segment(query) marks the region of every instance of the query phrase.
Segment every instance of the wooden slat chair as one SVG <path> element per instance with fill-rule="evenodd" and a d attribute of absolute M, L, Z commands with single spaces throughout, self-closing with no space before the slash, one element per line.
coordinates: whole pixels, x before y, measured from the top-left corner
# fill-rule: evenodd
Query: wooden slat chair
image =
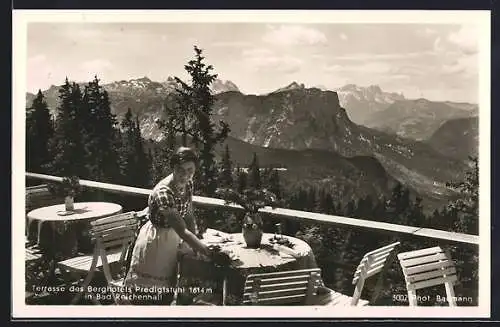
<path fill-rule="evenodd" d="M 93 279 L 96 271 L 103 271 L 108 286 L 121 286 L 126 273 L 124 270 L 127 253 L 130 249 L 130 245 L 133 243 L 138 224 L 137 216 L 135 212 L 128 212 L 92 221 L 90 233 L 94 245 L 94 252 L 90 255 L 83 255 L 58 262 L 59 269 L 72 277 L 76 275 L 79 281 L 84 275 L 85 277 L 80 286 L 85 292 L 78 292 L 71 302 L 73 304 L 77 303 L 86 292 L 87 288 Z M 116 294 L 112 294 L 115 304 L 121 303 L 116 296 Z M 94 303 L 100 304 L 91 293 L 90 298 Z M 117 269 L 113 269 L 115 265 Z"/>
<path fill-rule="evenodd" d="M 26 284 L 35 284 L 41 271 L 42 262 L 43 258 L 42 254 L 40 250 L 37 246 L 31 246 L 27 245 L 25 248 L 25 256 L 26 278 Z"/>
<path fill-rule="evenodd" d="M 47 185 L 46 184 L 36 185 L 37 186 L 26 187 L 25 200 L 25 214 L 32 210 L 46 206 L 64 203 L 64 199 L 51 193 Z M 26 218 L 26 228 L 25 232 L 31 245 L 32 244 L 36 243 L 38 234 L 37 235 L 38 230 L 37 226 L 38 222 L 33 222 Z"/>
<path fill-rule="evenodd" d="M 315 268 L 313 269 L 306 269 L 272 273 L 252 274 L 247 276 L 244 287 L 243 298 L 243 304 L 248 305 L 277 305 L 292 304 L 301 305 L 310 304 L 313 300 L 321 281 L 321 268 Z"/>
<path fill-rule="evenodd" d="M 416 306 L 418 301 L 416 290 L 444 284 L 449 305 L 456 306 L 454 290 L 453 286 L 458 280 L 454 263 L 449 253 L 438 246 L 397 254 L 405 278 L 408 295 L 409 306 Z"/>
<path fill-rule="evenodd" d="M 35 286 L 44 285 L 46 282 L 42 281 L 48 277 L 47 272 L 47 264 L 44 260 L 43 254 L 40 248 L 35 243 L 34 245 L 27 239 L 25 239 L 25 278 L 26 294 L 25 299 L 27 300 L 31 299 L 34 294 L 32 291 L 32 287 Z"/>
<path fill-rule="evenodd" d="M 50 205 L 58 204 L 63 203 L 64 199 L 62 197 L 52 194 L 49 189 L 48 185 L 44 184 L 39 185 L 27 187 L 26 186 L 25 201 L 26 199 L 25 206 L 26 213 L 34 209 Z"/>
<path fill-rule="evenodd" d="M 186 266 L 186 258 L 193 255 L 192 249 L 180 247 L 177 253 L 176 282 L 175 290 L 181 289 L 181 283 L 184 278 L 188 277 L 207 278 L 205 277 L 213 278 L 212 273 L 218 270 L 217 268 L 211 267 L 207 269 L 201 269 L 201 271 L 193 271 L 192 266 L 188 265 Z M 193 305 L 212 306 L 226 306 L 228 283 L 228 275 L 223 271 L 219 269 L 219 277 L 216 281 L 218 285 L 217 290 L 220 286 L 220 292 L 200 294 L 193 298 Z M 174 291 L 173 302 L 172 300 L 171 305 L 179 305 L 179 296 L 182 296 L 176 291 Z M 196 260 L 195 258 L 190 260 Z"/>
<path fill-rule="evenodd" d="M 42 254 L 39 248 L 35 245 L 36 246 L 31 246 L 27 245 L 25 248 L 25 263 L 27 267 L 27 268 L 31 268 L 35 265 L 37 265 L 41 262 L 42 258 Z M 28 273 L 28 269 L 26 272 Z"/>
<path fill-rule="evenodd" d="M 361 260 L 354 274 L 352 284 L 356 285 L 352 297 L 332 290 L 327 294 L 318 295 L 317 304 L 323 305 L 344 306 L 364 306 L 375 303 L 381 290 L 386 272 L 394 260 L 395 258 L 396 249 L 400 244 L 400 242 L 396 242 L 366 253 Z M 361 299 L 362 292 L 367 279 L 378 274 L 378 279 L 374 289 L 373 294 L 370 300 Z"/>

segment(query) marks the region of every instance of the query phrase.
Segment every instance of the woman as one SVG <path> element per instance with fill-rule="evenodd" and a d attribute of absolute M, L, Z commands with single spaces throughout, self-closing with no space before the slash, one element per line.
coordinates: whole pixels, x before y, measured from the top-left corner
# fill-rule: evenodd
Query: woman
<path fill-rule="evenodd" d="M 193 184 L 192 180 L 198 160 L 194 151 L 190 148 L 182 147 L 171 157 L 170 166 L 174 172 L 162 180 L 155 186 L 148 199 L 149 221 L 142 227 L 136 240 L 131 259 L 129 271 L 125 280 L 125 285 L 129 286 L 149 287 L 154 286 L 163 287 L 175 287 L 175 282 L 177 262 L 177 251 L 183 241 L 195 251 L 206 256 L 212 255 L 210 249 L 196 237 L 196 226 L 192 210 Z M 168 302 L 173 294 L 162 294 L 163 302 Z"/>

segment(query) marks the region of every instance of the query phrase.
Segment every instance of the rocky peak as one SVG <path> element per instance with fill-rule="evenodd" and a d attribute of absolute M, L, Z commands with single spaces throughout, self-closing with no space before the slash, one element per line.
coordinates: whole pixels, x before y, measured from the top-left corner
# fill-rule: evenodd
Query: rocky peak
<path fill-rule="evenodd" d="M 374 94 L 381 94 L 382 92 L 381 88 L 379 87 L 381 86 L 375 85 L 371 85 L 367 87 L 367 91 Z"/>
<path fill-rule="evenodd" d="M 231 81 L 227 80 L 223 80 L 217 79 L 212 83 L 211 88 L 213 93 L 216 94 L 227 92 L 240 92 L 239 88 L 236 85 L 236 84 Z"/>
<path fill-rule="evenodd" d="M 302 83 L 300 83 L 300 84 L 295 81 L 292 82 L 292 83 L 284 87 L 280 88 L 273 92 L 272 93 L 286 92 L 287 91 L 298 90 L 305 89 L 305 85 Z"/>

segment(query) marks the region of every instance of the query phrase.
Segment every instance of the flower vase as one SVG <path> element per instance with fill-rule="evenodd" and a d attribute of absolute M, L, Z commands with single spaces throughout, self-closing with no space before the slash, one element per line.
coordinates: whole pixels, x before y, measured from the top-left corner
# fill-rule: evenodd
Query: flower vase
<path fill-rule="evenodd" d="M 70 196 L 66 196 L 65 199 L 65 210 L 69 212 L 70 211 L 74 211 L 74 197 Z"/>
<path fill-rule="evenodd" d="M 242 230 L 243 237 L 248 248 L 258 248 L 260 247 L 263 234 L 262 225 L 262 221 L 258 215 L 246 214 L 244 220 Z"/>

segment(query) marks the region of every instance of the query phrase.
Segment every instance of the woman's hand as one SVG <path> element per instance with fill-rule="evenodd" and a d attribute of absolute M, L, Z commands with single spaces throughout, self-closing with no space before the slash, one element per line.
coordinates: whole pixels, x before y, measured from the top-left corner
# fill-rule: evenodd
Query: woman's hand
<path fill-rule="evenodd" d="M 218 245 L 213 245 L 209 247 L 212 253 L 210 257 L 210 258 L 215 265 L 223 267 L 226 267 L 230 265 L 232 261 L 231 257 L 226 253 L 221 251 L 221 247 Z"/>
<path fill-rule="evenodd" d="M 202 249 L 201 254 L 207 257 L 208 258 L 209 258 L 213 255 L 213 251 L 206 245 L 205 244 L 200 242 L 202 244 L 201 251 Z"/>

